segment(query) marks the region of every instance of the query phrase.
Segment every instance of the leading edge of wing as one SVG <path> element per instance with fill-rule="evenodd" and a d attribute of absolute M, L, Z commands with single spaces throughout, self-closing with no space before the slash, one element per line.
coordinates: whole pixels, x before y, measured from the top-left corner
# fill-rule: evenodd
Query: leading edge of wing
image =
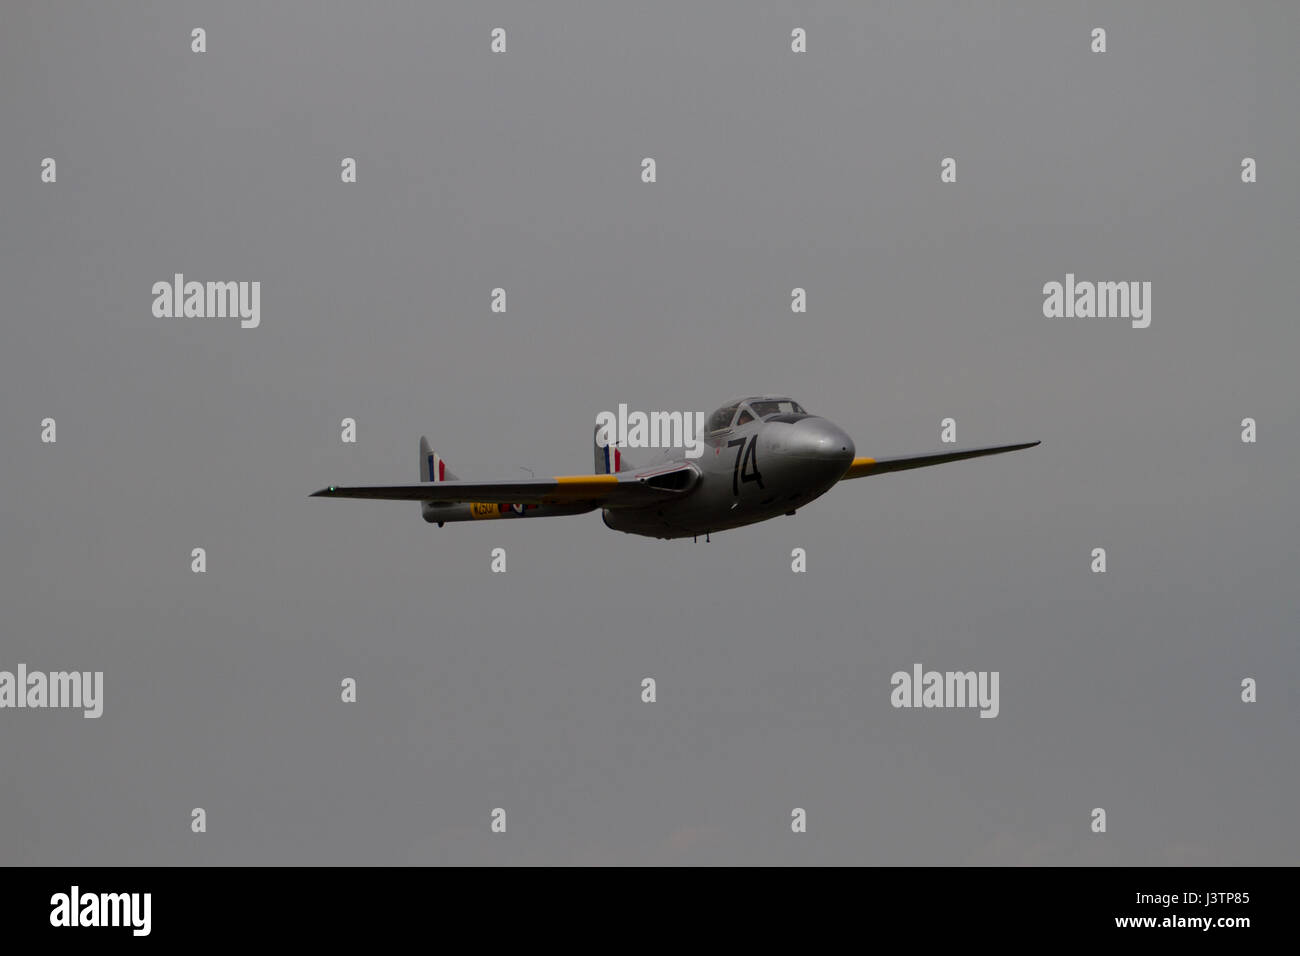
<path fill-rule="evenodd" d="M 330 486 L 312 493 L 314 497 L 517 504 L 539 504 L 563 502 L 590 501 L 614 505 L 648 504 L 680 493 L 647 485 L 640 481 L 620 479 L 617 475 L 583 475 L 495 482 L 451 481 L 377 486 Z"/>
<path fill-rule="evenodd" d="M 972 458 L 1004 453 L 1038 446 L 1040 441 L 1025 443 L 949 450 L 918 455 L 887 458 L 855 458 L 840 480 L 845 480 L 929 466 Z"/>

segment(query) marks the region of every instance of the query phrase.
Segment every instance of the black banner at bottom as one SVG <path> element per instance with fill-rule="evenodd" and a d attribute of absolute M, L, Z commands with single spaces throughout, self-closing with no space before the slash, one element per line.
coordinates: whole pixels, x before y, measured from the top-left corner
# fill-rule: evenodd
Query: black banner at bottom
<path fill-rule="evenodd" d="M 1244 941 L 1261 931 L 1271 937 L 1286 933 L 1281 911 L 1294 875 L 1289 869 L 1193 868 L 897 869 L 703 869 L 599 872 L 584 870 L 413 868 L 9 868 L 0 871 L 5 887 L 0 903 L 5 939 L 52 934 L 79 943 L 157 939 L 167 941 L 319 940 L 330 943 L 409 938 L 412 932 L 468 930 L 487 943 L 592 939 L 609 943 L 682 939 L 662 934 L 678 929 L 729 942 L 791 930 L 801 939 L 885 940 L 897 935 L 927 944 L 951 938 L 987 942 L 1104 936 L 1137 942 Z"/>

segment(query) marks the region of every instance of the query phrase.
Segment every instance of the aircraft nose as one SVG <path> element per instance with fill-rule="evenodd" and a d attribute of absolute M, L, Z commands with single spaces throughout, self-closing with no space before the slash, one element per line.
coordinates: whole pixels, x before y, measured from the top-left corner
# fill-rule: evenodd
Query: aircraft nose
<path fill-rule="evenodd" d="M 796 458 L 838 463 L 843 463 L 846 467 L 854 458 L 856 451 L 853 439 L 843 430 L 827 419 L 811 416 L 796 423 L 788 443 L 788 454 Z"/>

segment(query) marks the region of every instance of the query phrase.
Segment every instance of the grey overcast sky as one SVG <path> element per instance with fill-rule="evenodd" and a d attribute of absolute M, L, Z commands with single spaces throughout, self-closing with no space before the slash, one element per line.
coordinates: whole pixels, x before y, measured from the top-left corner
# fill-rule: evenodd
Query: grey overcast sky
<path fill-rule="evenodd" d="M 1297 862 L 1297 561 L 1300 436 L 1296 270 L 1300 233 L 1300 8 L 1290 3 L 656 3 L 5 3 L 0 18 L 0 669 L 104 671 L 104 717 L 54 710 L 0 710 L 0 862 L 8 864 L 1289 864 Z M 587 473 L 596 412 L 615 408 L 710 410 L 729 396 L 784 392 L 850 431 L 864 456 L 929 451 L 951 415 L 960 445 L 1042 439 L 1032 451 L 845 484 L 792 517 L 717 535 L 710 544 L 637 538 L 606 530 L 598 516 L 430 527 L 414 503 L 309 499 L 323 484 L 414 482 L 421 433 L 462 478 Z M 890 674 L 914 665 L 1000 672 L 1000 714 L 892 708 Z M 1042 285 L 1065 277 L 1152 282 L 1152 323 L 1043 317 Z M 186 278 L 261 282 L 261 324 L 152 316 L 152 284 Z M 808 314 L 791 314 L 793 287 L 808 289 Z M 939 183 L 940 160 L 957 159 L 957 183 Z M 1092 548 L 1108 549 L 1108 573 L 1090 572 Z M 340 442 L 342 418 L 358 420 L 358 443 Z M 1240 182 L 1244 156 L 1258 160 L 1258 183 Z M 1258 420 L 1258 443 L 1241 443 L 1242 418 Z M 508 573 L 489 572 L 494 547 L 507 549 Z M 789 51 L 794 27 L 808 30 L 808 53 Z M 1089 52 L 1094 26 L 1107 29 L 1107 53 Z M 496 26 L 507 29 L 508 53 L 488 51 Z M 207 52 L 190 52 L 191 28 L 207 29 Z M 792 548 L 807 549 L 807 574 L 791 573 Z M 1258 703 L 1240 701 L 1244 677 L 1258 679 Z M 1106 808 L 1107 833 L 1090 833 L 1092 808 Z M 658 183 L 640 183 L 645 156 L 657 159 Z M 207 549 L 207 573 L 190 572 L 192 548 Z M 807 809 L 808 832 L 791 833 L 792 808 Z M 488 309 L 496 286 L 507 288 L 508 313 Z M 342 678 L 358 680 L 357 703 L 340 701 Z M 57 159 L 57 183 L 41 183 L 42 158 Z M 358 182 L 339 182 L 346 156 L 357 158 Z M 43 418 L 57 419 L 57 444 L 41 443 Z M 657 680 L 658 702 L 641 703 L 642 678 Z M 207 810 L 207 833 L 190 832 L 193 807 Z M 505 835 L 489 831 L 494 807 L 508 812 Z"/>

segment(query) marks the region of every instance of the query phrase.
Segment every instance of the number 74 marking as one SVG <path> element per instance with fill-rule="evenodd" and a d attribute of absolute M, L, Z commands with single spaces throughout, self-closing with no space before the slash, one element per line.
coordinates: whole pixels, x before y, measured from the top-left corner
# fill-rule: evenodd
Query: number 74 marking
<path fill-rule="evenodd" d="M 756 444 L 757 434 L 748 439 L 740 438 L 729 441 L 727 447 L 733 447 L 738 446 L 733 472 L 733 496 L 739 496 L 741 482 L 747 482 L 756 481 L 760 489 L 764 487 L 758 467 L 756 457 Z"/>

